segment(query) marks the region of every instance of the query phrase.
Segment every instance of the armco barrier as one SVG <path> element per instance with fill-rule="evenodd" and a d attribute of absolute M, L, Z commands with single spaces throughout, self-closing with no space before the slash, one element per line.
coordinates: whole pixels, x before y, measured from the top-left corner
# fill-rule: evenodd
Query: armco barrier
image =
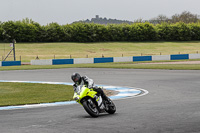
<path fill-rule="evenodd" d="M 112 62 L 132 62 L 133 58 L 132 56 L 130 57 L 114 57 L 114 61 Z"/>
<path fill-rule="evenodd" d="M 31 61 L 31 65 L 52 65 L 69 64 L 77 64 L 100 63 L 117 62 L 130 62 L 145 61 L 149 61 L 170 60 L 174 60 L 191 59 L 200 59 L 200 54 L 180 54 L 178 55 L 163 55 L 145 56 L 140 56 L 122 57 L 114 57 L 96 58 L 84 58 L 66 59 L 58 59 L 40 60 L 33 60 Z"/>
<path fill-rule="evenodd" d="M 152 56 L 152 61 L 166 60 L 170 60 L 170 55 L 156 55 Z"/>
<path fill-rule="evenodd" d="M 102 63 L 113 62 L 113 57 L 107 57 L 103 58 L 94 58 L 94 63 Z"/>
<path fill-rule="evenodd" d="M 171 60 L 176 60 L 189 59 L 189 54 L 182 54 L 178 55 L 171 55 Z"/>
<path fill-rule="evenodd" d="M 200 54 L 189 54 L 189 59 L 200 59 Z"/>
<path fill-rule="evenodd" d="M 152 56 L 133 56 L 133 62 L 138 61 L 152 61 Z"/>
<path fill-rule="evenodd" d="M 56 65 L 69 64 L 74 64 L 74 59 L 53 59 L 52 61 L 52 65 Z"/>
<path fill-rule="evenodd" d="M 75 58 L 74 60 L 74 64 L 90 64 L 94 63 L 94 58 Z"/>
<path fill-rule="evenodd" d="M 20 66 L 21 65 L 21 61 L 1 61 L 0 64 L 0 66 Z"/>
<path fill-rule="evenodd" d="M 31 65 L 52 65 L 52 59 L 48 59 L 46 60 L 31 60 Z"/>

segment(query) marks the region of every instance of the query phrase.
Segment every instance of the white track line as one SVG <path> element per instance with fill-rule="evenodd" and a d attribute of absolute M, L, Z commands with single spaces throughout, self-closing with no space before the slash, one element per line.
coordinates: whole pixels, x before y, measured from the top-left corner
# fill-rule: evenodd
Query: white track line
<path fill-rule="evenodd" d="M 100 85 L 102 86 L 106 89 L 108 90 L 112 90 L 120 92 L 118 94 L 114 96 L 110 96 L 110 97 L 112 100 L 121 99 L 126 99 L 126 98 L 142 96 L 148 94 L 148 91 L 147 91 L 143 89 L 131 87 L 124 87 L 114 86 L 110 86 Z M 13 110 L 18 109 L 35 108 L 42 107 L 57 106 L 73 104 L 77 103 L 74 101 L 67 101 L 65 102 L 61 102 L 49 103 L 33 104 L 28 105 L 14 106 L 10 106 L 0 107 L 0 110 Z M 73 83 L 61 82 L 51 82 L 35 81 L 16 81 L 4 80 L 0 80 L 0 82 L 10 82 L 27 83 L 33 83 L 50 84 L 56 84 L 69 85 L 73 85 Z"/>

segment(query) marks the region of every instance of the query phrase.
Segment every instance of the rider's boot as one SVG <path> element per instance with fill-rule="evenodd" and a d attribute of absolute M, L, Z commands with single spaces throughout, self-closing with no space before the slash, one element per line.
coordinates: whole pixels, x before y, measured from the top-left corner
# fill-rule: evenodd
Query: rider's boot
<path fill-rule="evenodd" d="M 103 90 L 100 88 L 96 86 L 95 88 L 94 86 L 94 90 L 98 92 L 102 97 L 103 100 L 109 104 L 110 104 L 110 100 L 108 98 L 105 94 Z"/>

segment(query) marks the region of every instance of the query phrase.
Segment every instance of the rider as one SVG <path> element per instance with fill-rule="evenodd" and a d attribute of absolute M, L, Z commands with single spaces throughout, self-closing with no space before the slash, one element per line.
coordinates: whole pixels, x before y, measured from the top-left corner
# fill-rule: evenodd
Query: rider
<path fill-rule="evenodd" d="M 73 88 L 75 92 L 77 86 L 81 84 L 84 85 L 85 85 L 90 89 L 92 89 L 102 96 L 102 97 L 105 101 L 109 102 L 108 98 L 107 97 L 101 88 L 100 88 L 96 86 L 94 86 L 94 84 L 93 80 L 87 77 L 88 76 L 83 76 L 81 77 L 79 73 L 73 73 L 71 76 L 71 78 L 74 82 Z"/>

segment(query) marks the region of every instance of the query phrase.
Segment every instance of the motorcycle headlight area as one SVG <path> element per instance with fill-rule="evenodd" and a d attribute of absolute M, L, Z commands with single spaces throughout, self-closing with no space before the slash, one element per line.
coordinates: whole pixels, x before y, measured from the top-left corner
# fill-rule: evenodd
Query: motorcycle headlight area
<path fill-rule="evenodd" d="M 80 95 L 82 86 L 78 86 L 75 91 L 76 91 L 77 94 Z"/>

